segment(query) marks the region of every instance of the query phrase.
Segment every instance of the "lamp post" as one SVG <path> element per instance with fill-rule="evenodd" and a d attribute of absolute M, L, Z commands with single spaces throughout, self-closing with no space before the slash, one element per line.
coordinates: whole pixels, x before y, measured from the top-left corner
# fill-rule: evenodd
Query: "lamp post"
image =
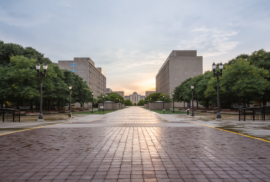
<path fill-rule="evenodd" d="M 104 112 L 104 95 L 103 97 L 103 114 Z"/>
<path fill-rule="evenodd" d="M 94 101 L 94 93 L 92 91 L 92 112 L 93 114 Z"/>
<path fill-rule="evenodd" d="M 194 116 L 194 112 L 193 101 L 193 93 L 194 85 L 191 85 L 192 95 L 192 115 L 190 116 Z"/>
<path fill-rule="evenodd" d="M 118 106 L 120 110 L 118 98 L 117 97 L 115 103 L 118 103 Z"/>
<path fill-rule="evenodd" d="M 175 112 L 174 109 L 174 93 L 172 93 L 173 97 L 173 114 Z"/>
<path fill-rule="evenodd" d="M 123 100 L 119 100 L 119 110 L 120 108 L 122 103 L 120 102 Z"/>
<path fill-rule="evenodd" d="M 43 66 L 44 72 L 40 72 L 40 64 L 38 63 L 36 64 L 37 76 L 40 77 L 40 112 L 38 118 L 37 122 L 38 120 L 38 122 L 42 122 L 44 121 L 42 111 L 42 93 L 43 77 L 47 76 L 46 75 L 47 67 L 48 67 L 46 63 L 45 62 Z"/>
<path fill-rule="evenodd" d="M 221 63 L 220 62 L 219 67 L 220 71 L 216 71 L 216 66 L 214 62 L 212 66 L 214 78 L 216 75 L 217 79 L 217 113 L 216 120 L 221 120 L 220 108 L 220 104 L 219 91 L 219 76 L 222 76 L 223 64 Z"/>
<path fill-rule="evenodd" d="M 72 87 L 70 84 L 69 89 L 70 93 L 69 102 L 69 113 L 68 117 L 71 118 L 72 118 L 71 109 L 71 93 Z"/>
<path fill-rule="evenodd" d="M 164 98 L 165 98 L 163 94 L 163 114 L 165 112 L 164 105 Z"/>

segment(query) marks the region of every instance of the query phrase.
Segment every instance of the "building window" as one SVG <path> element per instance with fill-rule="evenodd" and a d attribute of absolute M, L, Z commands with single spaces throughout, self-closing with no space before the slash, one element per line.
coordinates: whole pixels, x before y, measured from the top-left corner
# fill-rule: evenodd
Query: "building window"
<path fill-rule="evenodd" d="M 70 63 L 70 67 L 77 67 L 77 63 Z"/>
<path fill-rule="evenodd" d="M 70 71 L 77 73 L 77 69 L 70 69 Z"/>

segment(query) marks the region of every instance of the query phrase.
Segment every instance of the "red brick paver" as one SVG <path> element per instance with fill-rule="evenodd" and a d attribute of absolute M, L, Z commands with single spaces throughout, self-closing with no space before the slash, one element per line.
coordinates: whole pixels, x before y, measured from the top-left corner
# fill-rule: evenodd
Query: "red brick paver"
<path fill-rule="evenodd" d="M 270 144 L 265 142 L 215 129 L 206 127 L 144 127 L 143 124 L 139 127 L 89 127 L 89 123 L 80 123 L 81 127 L 73 128 L 67 128 L 63 127 L 55 128 L 42 128 L 6 135 L 0 137 L 0 181 L 53 181 L 57 182 L 64 181 L 97 181 L 108 182 L 121 181 L 168 182 L 195 181 L 202 182 L 206 181 L 217 182 L 221 181 L 228 182 L 234 181 L 238 182 L 251 181 L 270 181 Z M 149 121 L 159 123 L 166 122 L 147 111 L 138 110 L 131 108 L 107 116 L 99 121 L 102 122 L 122 122 L 128 118 L 127 113 L 138 111 L 141 119 L 136 121 L 141 123 Z M 144 121 L 143 114 L 146 118 Z"/>

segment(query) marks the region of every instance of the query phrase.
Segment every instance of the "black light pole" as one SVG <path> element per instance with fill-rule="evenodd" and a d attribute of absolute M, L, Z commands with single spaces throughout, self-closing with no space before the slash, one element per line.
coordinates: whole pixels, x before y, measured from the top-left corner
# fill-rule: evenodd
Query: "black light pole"
<path fill-rule="evenodd" d="M 104 95 L 103 97 L 103 114 L 104 112 Z"/>
<path fill-rule="evenodd" d="M 92 112 L 93 114 L 94 101 L 94 93 L 92 91 Z"/>
<path fill-rule="evenodd" d="M 173 114 L 175 112 L 174 109 L 174 93 L 172 93 L 173 97 Z"/>
<path fill-rule="evenodd" d="M 46 75 L 47 67 L 48 67 L 46 63 L 45 62 L 43 66 L 44 72 L 40 72 L 40 64 L 38 63 L 36 64 L 37 76 L 40 77 L 40 112 L 38 118 L 37 122 L 38 120 L 38 122 L 42 122 L 44 121 L 42 111 L 42 93 L 43 77 L 47 76 Z"/>
<path fill-rule="evenodd" d="M 71 93 L 72 87 L 70 84 L 69 89 L 70 93 L 69 102 L 69 113 L 68 117 L 71 118 L 72 118 L 71 109 Z"/>
<path fill-rule="evenodd" d="M 165 98 L 163 94 L 163 114 L 165 110 L 164 107 L 164 98 Z"/>
<path fill-rule="evenodd" d="M 193 93 L 194 85 L 191 85 L 192 93 L 192 115 L 190 116 L 195 116 L 194 113 L 193 100 Z"/>
<path fill-rule="evenodd" d="M 217 78 L 217 113 L 216 120 L 221 120 L 220 108 L 220 104 L 219 91 L 219 76 L 222 76 L 223 64 L 221 63 L 220 62 L 219 67 L 220 71 L 216 71 L 216 66 L 214 62 L 212 66 L 214 76 L 218 77 Z"/>

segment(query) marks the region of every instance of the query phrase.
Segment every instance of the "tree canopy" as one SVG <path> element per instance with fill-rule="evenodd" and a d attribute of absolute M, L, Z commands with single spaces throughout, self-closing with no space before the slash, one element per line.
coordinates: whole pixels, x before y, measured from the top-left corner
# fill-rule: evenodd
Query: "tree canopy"
<path fill-rule="evenodd" d="M 127 106 L 133 106 L 133 104 L 131 100 L 129 99 L 125 100 L 124 99 L 124 104 Z"/>
<path fill-rule="evenodd" d="M 110 93 L 109 95 L 101 94 L 98 96 L 98 103 L 102 103 L 103 101 L 103 95 L 104 97 L 104 101 L 112 101 L 116 103 L 120 103 L 119 102 L 123 103 L 124 99 L 123 97 L 116 93 Z"/>
<path fill-rule="evenodd" d="M 1 107 L 3 106 L 3 102 L 7 101 L 13 103 L 13 106 L 31 105 L 39 103 L 40 91 L 40 79 L 38 76 L 37 78 L 36 63 L 42 64 L 47 63 L 48 67 L 46 75 L 43 79 L 43 97 L 44 109 L 50 109 L 51 106 L 56 106 L 59 108 L 67 105 L 69 101 L 69 91 L 68 86 L 72 84 L 71 99 L 72 103 L 78 102 L 82 105 L 85 103 L 92 102 L 92 92 L 85 81 L 81 77 L 70 71 L 61 69 L 55 64 L 51 62 L 48 58 L 44 58 L 43 54 L 30 47 L 25 48 L 17 44 L 10 43 L 6 44 L 2 41 L 0 41 L 0 99 Z M 40 71 L 43 71 L 42 66 Z"/>
<path fill-rule="evenodd" d="M 164 101 L 167 102 L 171 102 L 170 96 L 167 94 L 155 93 L 153 93 L 151 94 L 145 98 L 145 101 L 146 103 L 151 102 L 159 101 L 163 101 L 163 95 L 164 97 Z"/>
<path fill-rule="evenodd" d="M 263 101 L 264 105 L 268 101 L 270 101 L 269 90 L 270 92 L 270 79 L 269 75 L 270 69 L 270 53 L 263 50 L 253 52 L 252 55 L 242 54 L 231 60 L 228 63 L 224 64 L 223 70 L 223 74 L 220 78 L 220 94 L 221 102 L 226 102 L 230 104 L 234 103 L 243 104 L 247 104 L 251 101 Z M 191 94 L 192 92 L 190 86 L 194 84 L 194 100 L 198 101 L 202 105 L 207 107 L 211 104 L 216 104 L 216 92 L 217 78 L 213 76 L 213 71 L 208 71 L 203 74 L 190 78 L 189 78 L 176 87 L 174 91 L 175 95 L 175 100 L 181 102 L 189 102 L 191 99 Z"/>
<path fill-rule="evenodd" d="M 50 59 L 44 57 L 44 55 L 33 48 L 32 47 L 28 47 L 24 48 L 24 47 L 18 44 L 10 43 L 5 43 L 2 41 L 0 41 L 0 67 L 2 66 L 6 66 L 10 64 L 11 57 L 16 56 L 23 56 L 27 58 L 31 59 L 31 58 L 36 60 L 41 64 L 45 63 L 49 64 L 52 63 Z"/>
<path fill-rule="evenodd" d="M 139 100 L 139 103 L 138 101 L 137 106 L 144 106 L 145 102 L 144 100 Z"/>

